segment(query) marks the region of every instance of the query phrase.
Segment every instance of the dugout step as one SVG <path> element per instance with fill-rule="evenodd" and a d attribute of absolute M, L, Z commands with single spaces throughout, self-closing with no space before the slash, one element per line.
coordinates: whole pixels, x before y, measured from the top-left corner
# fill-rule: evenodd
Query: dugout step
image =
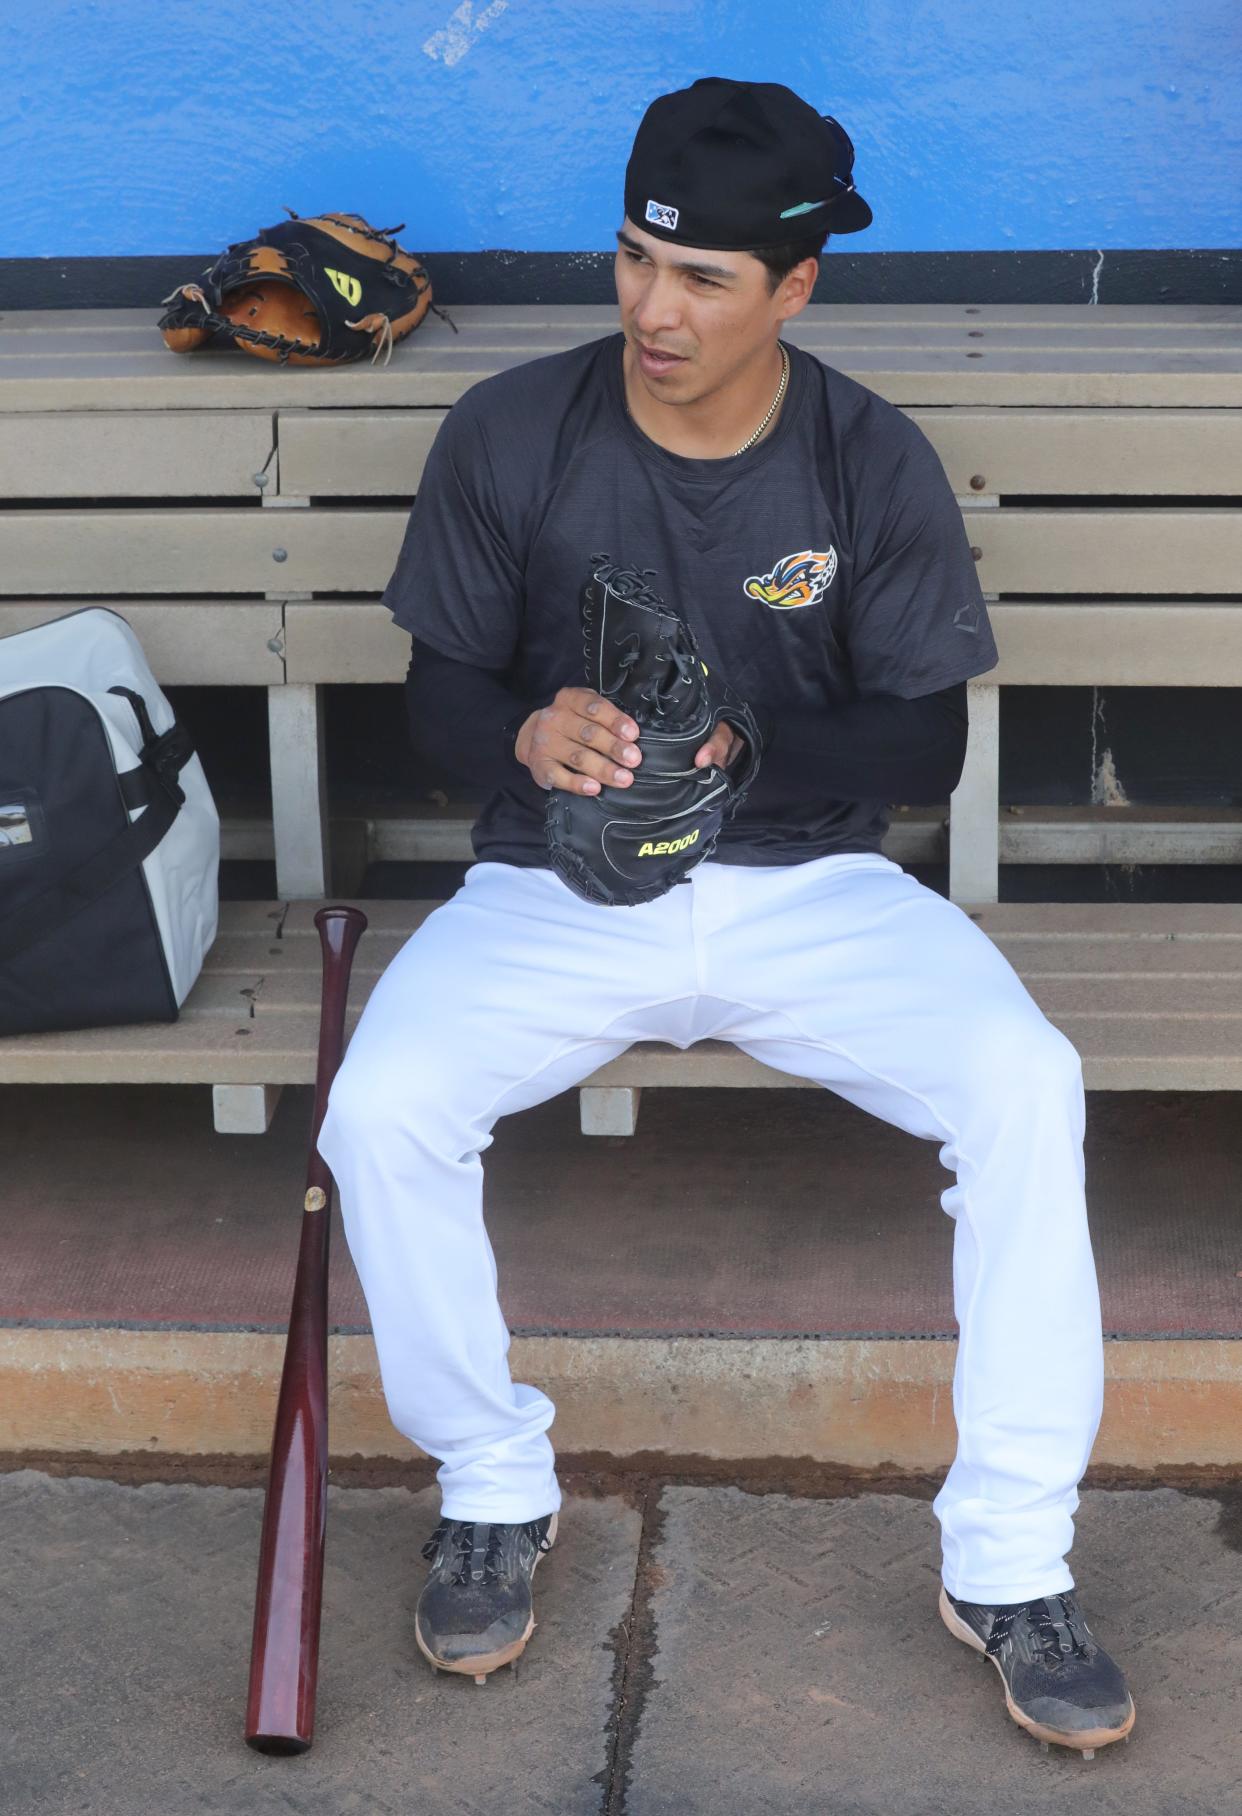
<path fill-rule="evenodd" d="M 611 1141 L 581 1135 L 573 1092 L 498 1123 L 485 1165 L 485 1203 L 518 1380 L 538 1381 L 556 1400 L 558 1451 L 735 1457 L 806 1456 L 858 1466 L 937 1470 L 952 1451 L 952 1226 L 938 1202 L 949 1181 L 936 1150 L 823 1091 L 649 1092 L 635 1136 Z M 12 1087 L 0 1096 L 9 1214 L 0 1233 L 0 1451 L 267 1453 L 301 1222 L 311 1089 L 287 1088 L 265 1142 L 212 1135 L 197 1094 L 172 1087 Z M 1242 1464 L 1242 1281 L 1235 1206 L 1242 1126 L 1234 1094 L 1089 1094 L 1087 1180 L 1106 1324 L 1109 1384 L 1098 1459 L 1150 1468 L 1164 1462 Z M 410 1456 L 383 1407 L 366 1310 L 336 1217 L 330 1285 L 332 1448 L 336 1455 Z"/>

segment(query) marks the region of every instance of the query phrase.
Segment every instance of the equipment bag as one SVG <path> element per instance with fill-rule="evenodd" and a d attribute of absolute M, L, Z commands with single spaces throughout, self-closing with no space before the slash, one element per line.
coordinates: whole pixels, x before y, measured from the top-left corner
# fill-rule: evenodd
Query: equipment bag
<path fill-rule="evenodd" d="M 95 606 L 0 639 L 0 1035 L 176 1019 L 217 931 L 219 827 L 217 811 L 191 741 L 153 677 L 137 638 L 123 617 Z"/>

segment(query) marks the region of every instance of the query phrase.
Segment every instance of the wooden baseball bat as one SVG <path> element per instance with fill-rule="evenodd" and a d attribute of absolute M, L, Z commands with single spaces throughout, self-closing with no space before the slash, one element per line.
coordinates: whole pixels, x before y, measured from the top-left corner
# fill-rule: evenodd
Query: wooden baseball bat
<path fill-rule="evenodd" d="M 332 905 L 315 913 L 323 960 L 320 1032 L 301 1238 L 272 1446 L 261 1540 L 245 1730 L 246 1743 L 265 1753 L 294 1754 L 308 1750 L 313 1737 L 323 1576 L 328 1462 L 327 1348 L 328 1272 L 332 1176 L 316 1145 L 330 1089 L 341 1059 L 350 972 L 354 951 L 368 921 L 359 908 Z"/>

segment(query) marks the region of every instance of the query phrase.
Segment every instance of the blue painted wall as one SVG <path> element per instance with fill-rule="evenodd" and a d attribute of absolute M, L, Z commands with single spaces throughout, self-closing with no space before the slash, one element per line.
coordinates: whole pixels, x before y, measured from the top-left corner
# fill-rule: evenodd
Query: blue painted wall
<path fill-rule="evenodd" d="M 1050 8 L 1015 0 L 765 0 L 630 0 L 622 7 L 591 0 L 307 0 L 296 8 L 233 0 L 190 6 L 183 0 L 0 0 L 4 93 L 0 116 L 0 258 L 198 253 L 246 236 L 294 211 L 358 210 L 380 228 L 406 222 L 401 242 L 416 251 L 608 250 L 621 212 L 621 179 L 634 129 L 649 99 L 707 73 L 785 82 L 843 122 L 857 146 L 856 182 L 876 213 L 872 229 L 839 243 L 856 252 L 1236 247 L 1242 240 L 1242 12 L 1239 0 L 1091 0 Z"/>

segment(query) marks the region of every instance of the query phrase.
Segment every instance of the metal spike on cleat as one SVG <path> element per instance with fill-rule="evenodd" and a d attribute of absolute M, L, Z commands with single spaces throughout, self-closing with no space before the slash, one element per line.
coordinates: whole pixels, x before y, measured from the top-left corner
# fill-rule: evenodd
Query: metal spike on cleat
<path fill-rule="evenodd" d="M 486 1674 L 480 1674 L 475 1676 L 474 1681 L 476 1685 L 481 1687 L 486 1685 L 487 1679 Z"/>
<path fill-rule="evenodd" d="M 1082 1749 L 1082 1758 L 1085 1760 L 1093 1760 L 1095 1757 L 1095 1749 Z"/>

